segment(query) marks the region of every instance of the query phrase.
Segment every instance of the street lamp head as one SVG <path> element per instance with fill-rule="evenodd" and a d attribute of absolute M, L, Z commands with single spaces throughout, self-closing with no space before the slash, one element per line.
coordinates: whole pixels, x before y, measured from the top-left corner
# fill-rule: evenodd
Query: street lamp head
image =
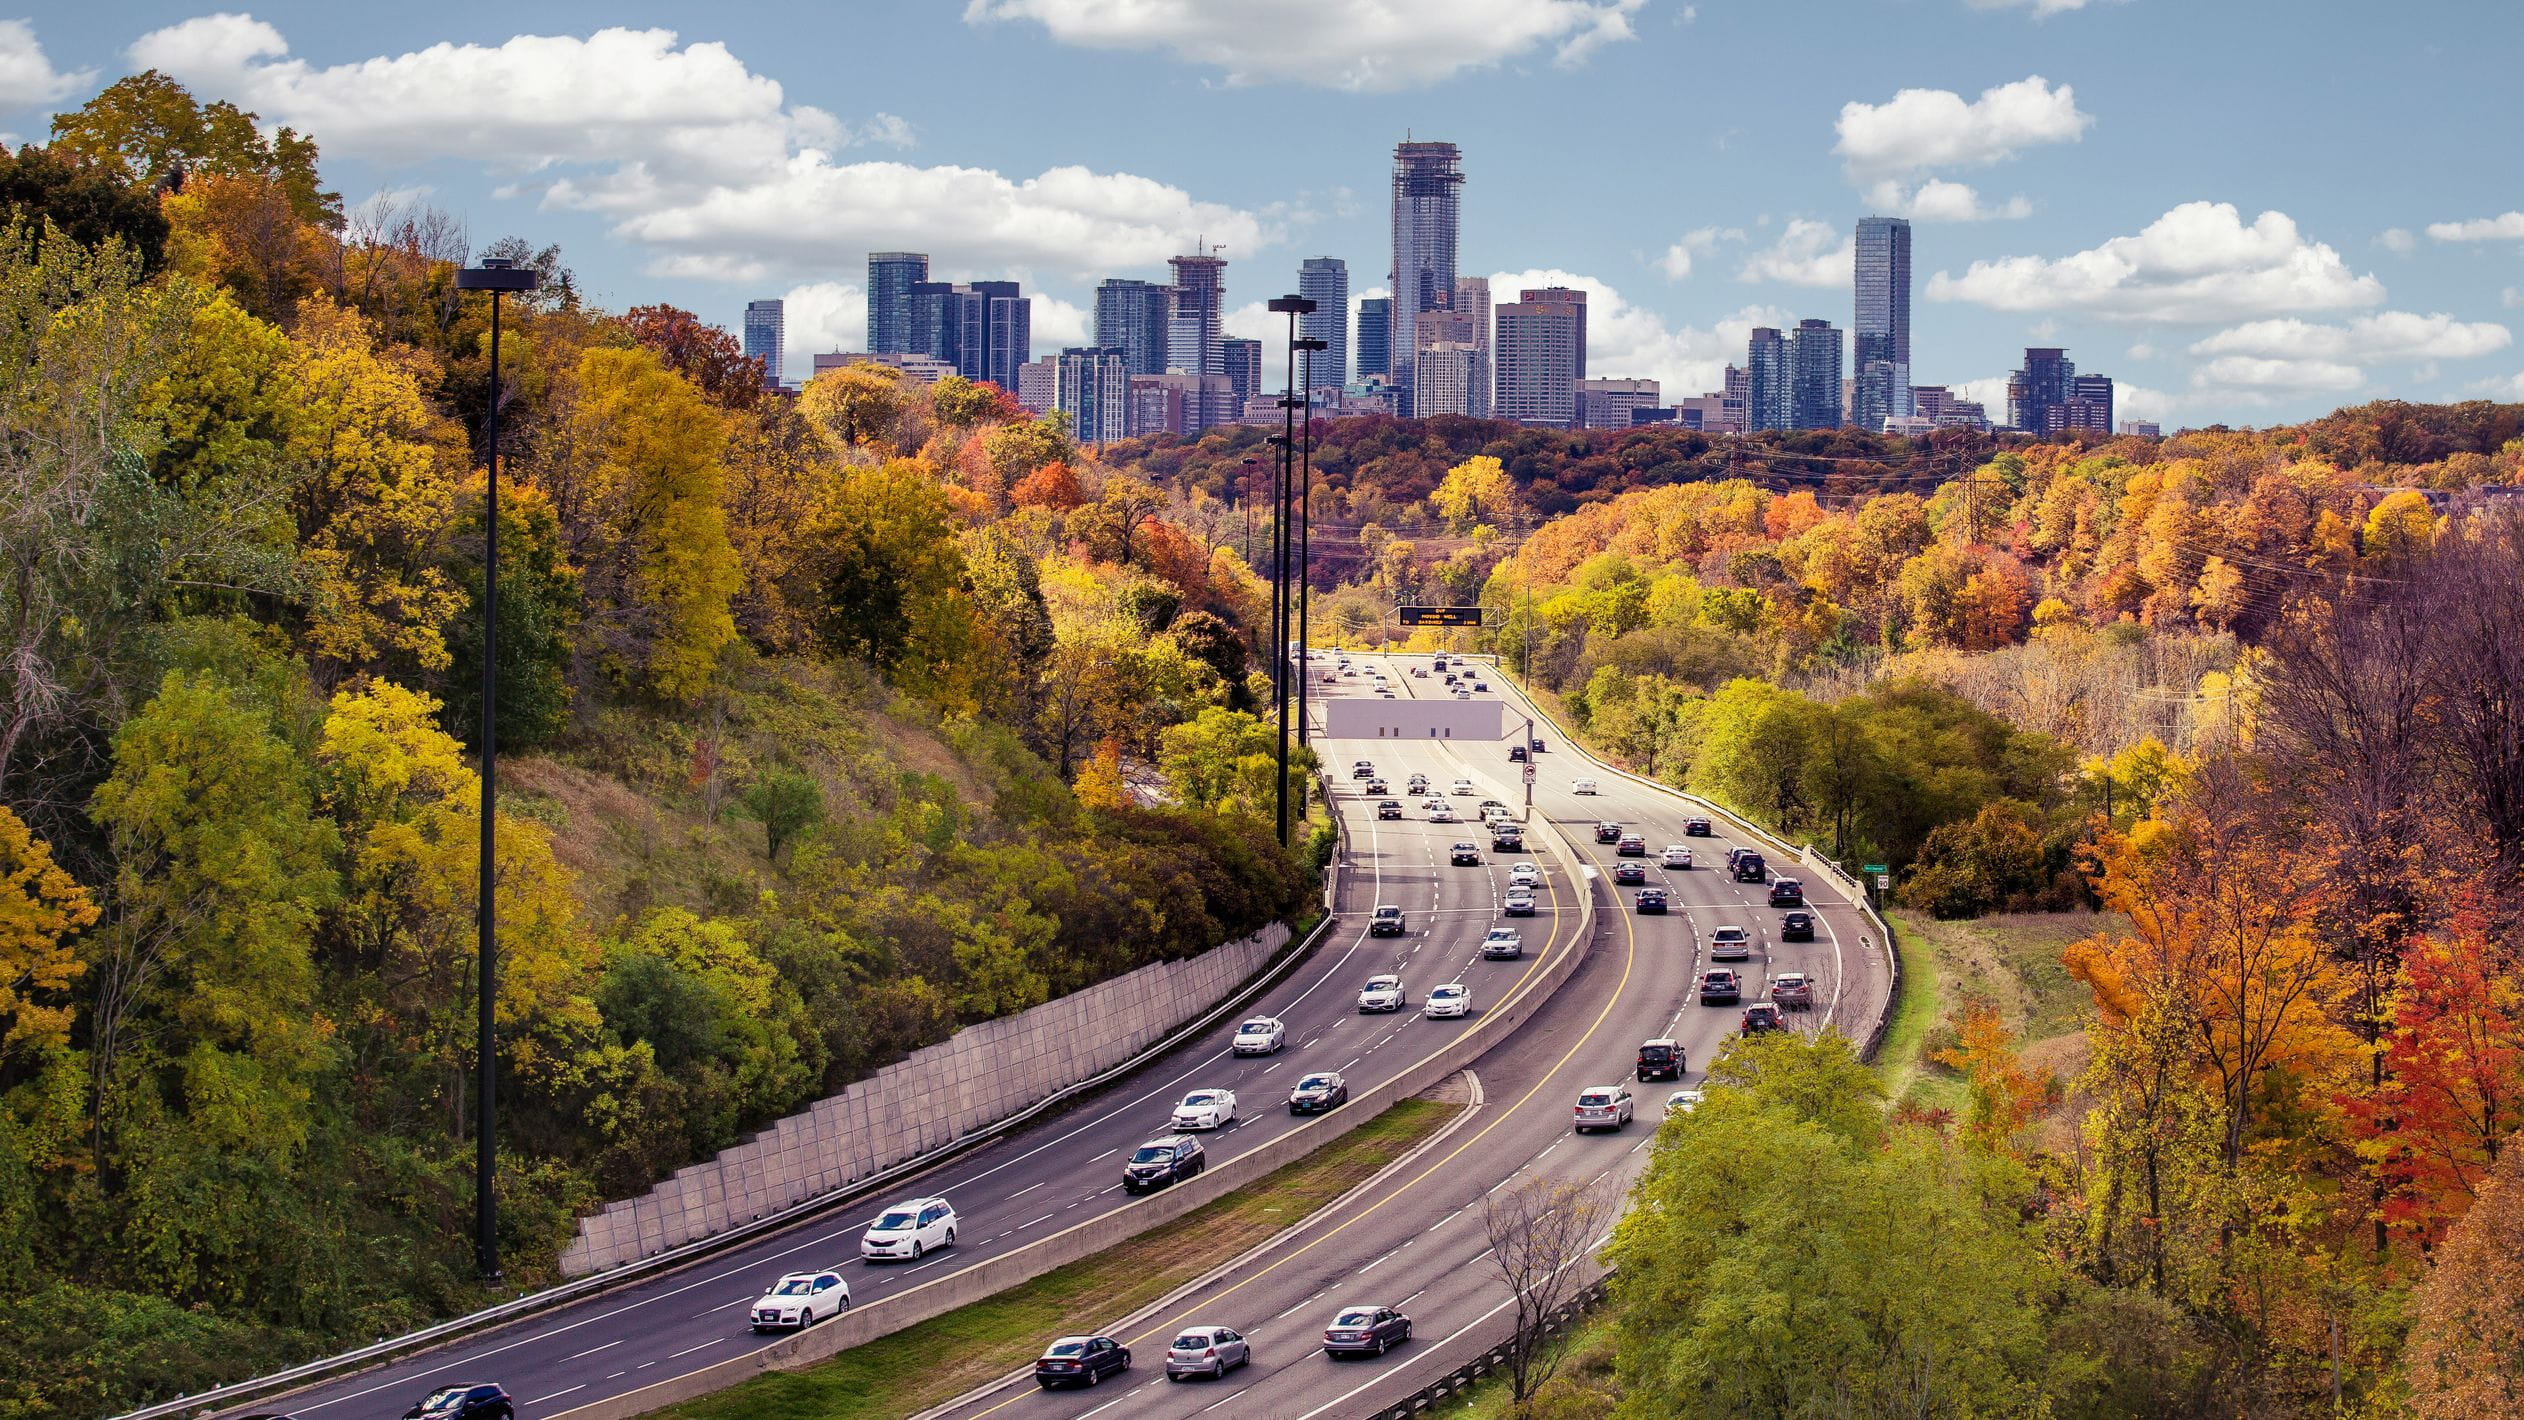
<path fill-rule="evenodd" d="M 1311 299 L 1292 294 L 1273 298 L 1268 303 L 1268 309 L 1274 313 L 1308 314 L 1315 312 L 1318 304 Z"/>
<path fill-rule="evenodd" d="M 535 290 L 539 283 L 539 274 L 533 267 L 521 267 L 513 259 L 490 257 L 482 260 L 478 266 L 459 269 L 456 282 L 458 290 L 483 290 L 495 292 L 525 292 Z"/>

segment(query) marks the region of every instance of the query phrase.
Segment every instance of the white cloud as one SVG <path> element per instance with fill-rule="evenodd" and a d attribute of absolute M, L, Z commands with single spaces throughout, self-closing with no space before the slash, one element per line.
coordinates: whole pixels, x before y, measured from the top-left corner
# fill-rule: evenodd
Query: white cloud
<path fill-rule="evenodd" d="M 2508 308 L 2524 307 L 2524 287 L 2511 287 L 2503 288 L 2501 296 L 2502 304 Z"/>
<path fill-rule="evenodd" d="M 1852 286 L 1855 260 L 1854 235 L 1844 236 L 1835 227 L 1817 220 L 1800 218 L 1789 221 L 1774 245 L 1752 253 L 1738 273 L 1741 281 L 1772 281 L 1805 286 L 1847 288 Z"/>
<path fill-rule="evenodd" d="M 2286 214 L 2268 210 L 2247 227 L 2232 204 L 2199 201 L 2177 206 L 2136 235 L 2113 238 L 2095 248 L 2056 259 L 2012 257 L 1976 262 L 1959 278 L 1940 271 L 1927 285 L 1930 299 L 1968 302 L 2007 311 L 2082 310 L 2108 318 L 2200 323 L 2375 305 L 2383 299 L 2383 286 L 2374 276 L 2354 274 L 2328 244 L 2307 241 Z"/>
<path fill-rule="evenodd" d="M 2409 363 L 2443 359 L 2475 358 L 2510 346 L 2513 337 L 2506 327 L 2490 322 L 2461 322 L 2448 315 L 2388 311 L 2353 319 L 2345 325 L 2316 324 L 2292 318 L 2255 321 L 2212 334 L 2189 347 L 2193 354 L 2263 356 L 2283 359 Z"/>
<path fill-rule="evenodd" d="M 1723 241 L 1743 241 L 1744 235 L 1741 229 L 1705 226 L 1690 231 L 1668 248 L 1655 264 L 1669 279 L 1686 280 L 1692 272 L 1695 256 L 1709 254 Z"/>
<path fill-rule="evenodd" d="M 2051 15 L 2083 9 L 2092 0 L 1966 0 L 1973 9 L 1994 10 L 2021 8 L 2030 9 L 2036 19 L 2047 18 Z"/>
<path fill-rule="evenodd" d="M 2156 358 L 2158 351 L 2150 342 L 2141 341 L 2131 345 L 2126 352 L 2127 358 L 2134 361 L 2151 361 Z"/>
<path fill-rule="evenodd" d="M 783 295 L 785 370 L 801 380 L 812 376 L 812 355 L 867 350 L 866 291 L 858 283 L 823 281 L 794 286 Z"/>
<path fill-rule="evenodd" d="M 56 70 L 42 49 L 31 23 L 25 19 L 0 20 L 0 111 L 15 111 L 64 99 L 95 82 L 95 70 L 68 72 Z"/>
<path fill-rule="evenodd" d="M 1985 90 L 1970 103 L 1948 90 L 1906 89 L 1878 106 L 1855 101 L 1844 104 L 1835 128 L 1840 138 L 1835 148 L 1854 173 L 1901 173 L 1955 165 L 1983 165 L 2006 159 L 2030 146 L 2078 140 L 2093 117 L 2076 109 L 2070 85 L 2051 86 L 2039 75 Z"/>
<path fill-rule="evenodd" d="M 1627 301 L 1616 288 L 1598 279 L 1554 268 L 1492 273 L 1490 280 L 1495 299 L 1510 299 L 1515 291 L 1559 285 L 1587 291 L 1587 371 L 1591 377 L 1657 378 L 1668 401 L 1722 388 L 1725 365 L 1743 361 L 1750 332 L 1755 327 L 1793 324 L 1793 317 L 1781 308 L 1753 304 L 1719 320 L 1712 328 L 1669 327 L 1661 315 Z"/>
<path fill-rule="evenodd" d="M 2384 230 L 2376 239 L 2378 243 L 2396 254 L 2408 255 L 2416 246 L 2416 238 L 2408 229 L 2397 227 Z"/>
<path fill-rule="evenodd" d="M 1091 314 L 1088 309 L 1039 291 L 1030 292 L 1031 306 L 1029 318 L 1032 344 L 1038 353 L 1053 353 L 1063 348 L 1087 346 L 1090 342 Z"/>
<path fill-rule="evenodd" d="M 2510 211 L 2496 217 L 2453 222 L 2431 223 L 2426 230 L 2431 238 L 2444 242 L 2470 242 L 2517 239 L 2524 239 L 2524 211 Z"/>
<path fill-rule="evenodd" d="M 1970 222 L 1998 219 L 2019 219 L 2031 215 L 2032 204 L 2020 194 L 1994 206 L 1984 204 L 1978 192 L 1968 185 L 1934 177 L 1913 188 L 1897 179 L 1883 179 L 1867 191 L 1864 201 L 1877 212 L 1924 222 Z"/>
<path fill-rule="evenodd" d="M 2062 325 L 2056 320 L 2047 318 L 2028 327 L 2026 333 L 2036 341 L 2046 343 L 2056 340 L 2062 332 Z"/>
<path fill-rule="evenodd" d="M 1218 68 L 1234 84 L 1278 81 L 1354 91 L 1389 91 L 1421 87 L 1550 46 L 1561 65 L 1577 64 L 1601 46 L 1636 37 L 1630 21 L 1646 0 L 1273 0 L 1267 4 L 1211 0 L 968 0 L 966 22 L 1034 21 L 1058 42 L 1088 48 L 1165 51 L 1186 62 Z"/>
<path fill-rule="evenodd" d="M 2166 392 L 2116 379 L 2114 389 L 2115 420 L 2135 419 L 2170 423 L 2181 400 Z"/>
<path fill-rule="evenodd" d="M 1993 424 L 2003 423 L 2008 419 L 2007 400 L 2008 376 L 1998 375 L 1965 380 L 1947 385 L 1949 390 L 1957 397 L 1981 403 L 1987 416 Z"/>
<path fill-rule="evenodd" d="M 2491 398 L 2511 402 L 2524 402 L 2524 371 L 2510 377 L 2496 378 L 2477 382 L 2470 388 Z"/>
<path fill-rule="evenodd" d="M 2235 355 L 2219 357 L 2194 370 L 2190 379 L 2194 389 L 2244 397 L 2243 402 L 2257 402 L 2251 397 L 2311 394 L 2339 394 L 2359 388 L 2364 382 L 2363 372 L 2356 366 L 2330 360 L 2256 357 Z"/>

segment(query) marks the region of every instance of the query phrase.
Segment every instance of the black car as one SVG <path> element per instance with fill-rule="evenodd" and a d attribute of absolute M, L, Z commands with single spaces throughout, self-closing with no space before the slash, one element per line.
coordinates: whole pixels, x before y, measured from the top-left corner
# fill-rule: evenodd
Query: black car
<path fill-rule="evenodd" d="M 1699 987 L 1699 999 L 1703 1005 L 1731 1005 L 1739 1002 L 1741 990 L 1737 974 L 1730 969 L 1713 969 L 1705 973 Z"/>
<path fill-rule="evenodd" d="M 1694 818 L 1686 821 L 1684 831 L 1686 836 L 1711 837 L 1713 831 L 1711 821 L 1706 818 Z"/>
<path fill-rule="evenodd" d="M 1546 751 L 1546 745 L 1544 739 L 1540 737 L 1535 737 L 1530 740 L 1530 748 L 1533 753 L 1538 754 Z"/>
<path fill-rule="evenodd" d="M 1769 905 L 1773 907 L 1797 907 L 1805 905 L 1801 880 L 1795 878 L 1782 876 L 1772 882 L 1769 893 Z"/>
<path fill-rule="evenodd" d="M 1510 762 L 1524 762 L 1527 758 L 1527 750 L 1522 746 L 1510 746 L 1509 756 Z"/>
<path fill-rule="evenodd" d="M 1656 914 L 1661 915 L 1667 913 L 1667 895 L 1664 889 L 1653 887 L 1640 888 L 1636 895 L 1636 912 L 1643 914 Z"/>
<path fill-rule="evenodd" d="M 1299 1115 L 1326 1112 L 1347 1102 L 1348 1094 L 1345 1079 L 1338 1072 L 1320 1071 L 1302 1076 L 1293 1088 L 1288 1104 L 1291 1115 Z"/>
<path fill-rule="evenodd" d="M 1815 938 L 1815 923 L 1812 914 L 1802 911 L 1795 911 L 1784 914 L 1780 921 L 1779 934 L 1782 942 L 1812 942 Z"/>
<path fill-rule="evenodd" d="M 1377 817 L 1381 820 L 1401 820 L 1404 815 L 1403 807 L 1398 801 L 1384 800 L 1377 805 Z"/>
<path fill-rule="evenodd" d="M 1609 821 L 1604 821 L 1597 824 L 1594 831 L 1595 841 L 1601 844 L 1618 843 L 1624 832 L 1622 825 Z"/>
<path fill-rule="evenodd" d="M 1644 884 L 1648 878 L 1645 863 L 1625 861 L 1617 864 L 1613 872 L 1614 882 L 1621 885 L 1635 885 Z"/>
<path fill-rule="evenodd" d="M 1648 1040 L 1639 1047 L 1635 1072 L 1637 1080 L 1644 1082 L 1652 1080 L 1679 1080 L 1687 1067 L 1685 1049 L 1673 1039 Z"/>
<path fill-rule="evenodd" d="M 1758 852 L 1745 851 L 1735 855 L 1733 862 L 1734 881 L 1761 883 L 1767 876 L 1766 859 Z"/>
<path fill-rule="evenodd" d="M 1035 1363 L 1035 1378 L 1045 1390 L 1064 1385 L 1094 1386 L 1109 1375 L 1119 1375 L 1131 1370 L 1131 1358 L 1129 1350 L 1111 1338 L 1102 1336 L 1071 1336 L 1057 1339 Z"/>
<path fill-rule="evenodd" d="M 1142 1144 L 1126 1163 L 1123 1183 L 1126 1193 L 1134 1194 L 1151 1191 L 1195 1176 L 1205 1168 L 1205 1154 L 1198 1140 L 1188 1135 L 1172 1135 Z"/>
<path fill-rule="evenodd" d="M 471 1383 L 438 1387 L 405 1413 L 405 1420 L 512 1420 L 514 1409 L 510 1396 L 497 1384 Z"/>

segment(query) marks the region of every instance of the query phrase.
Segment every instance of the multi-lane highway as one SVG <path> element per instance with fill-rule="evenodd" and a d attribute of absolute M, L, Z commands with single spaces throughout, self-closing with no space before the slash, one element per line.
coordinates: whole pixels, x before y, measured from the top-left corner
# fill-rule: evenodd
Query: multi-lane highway
<path fill-rule="evenodd" d="M 1711 838 L 1685 837 L 1685 823 L 1703 810 L 1607 773 L 1546 732 L 1551 748 L 1537 760 L 1534 811 L 1553 820 L 1580 854 L 1601 911 L 1586 963 L 1522 1029 L 1475 1063 L 1489 1107 L 1440 1147 L 1229 1278 L 1117 1335 L 1140 1361 L 1125 1387 L 1043 1393 L 1024 1381 L 952 1408 L 952 1417 L 1216 1416 L 1291 1419 L 1364 1415 L 1396 1400 L 1507 1334 L 1507 1288 L 1490 1266 L 1482 1198 L 1530 1173 L 1622 1190 L 1639 1169 L 1672 1085 L 1631 1081 L 1639 1043 L 1670 1036 L 1686 1046 L 1689 1086 L 1741 1021 L 1741 1008 L 1699 1006 L 1694 988 L 1714 929 L 1738 924 L 1753 935 L 1752 960 L 1740 964 L 1748 1004 L 1777 972 L 1802 971 L 1817 983 L 1814 1009 L 1789 1016 L 1794 1029 L 1840 1028 L 1861 1036 L 1886 1004 L 1889 982 L 1880 952 L 1861 948 L 1864 918 L 1825 883 L 1807 882 L 1818 929 L 1814 943 L 1780 943 L 1764 884 L 1735 882 L 1724 870 L 1726 848 L 1743 841 L 1718 817 Z M 1382 1359 L 1334 1362 L 1319 1351 L 1322 1330 L 1339 1307 L 1363 1303 L 1397 1307 L 1412 1319 L 1415 1339 Z M 1507 761 L 1507 744 L 1456 744 L 1419 750 L 1411 762 L 1440 788 L 1469 776 L 1480 796 L 1520 805 L 1522 766 Z M 1254 1362 L 1220 1381 L 1167 1382 L 1161 1368 L 1168 1338 L 1195 1325 L 1229 1325 L 1251 1338 Z M 1667 889 L 1673 908 L 1663 917 L 1632 912 L 1636 889 L 1612 887 L 1616 847 L 1595 843 L 1593 826 L 1610 819 L 1648 839 L 1648 884 Z M 1626 1084 L 1637 1095 L 1638 1119 L 1621 1133 L 1575 1136 L 1571 1108 L 1583 1087 Z M 1408 674 L 1424 657 L 1392 657 L 1386 681 L 1401 695 L 1444 694 L 1442 679 Z M 1374 742 L 1323 741 L 1317 748 L 1336 773 L 1355 758 L 1380 758 Z M 1654 866 L 1665 844 L 1690 845 L 1696 865 L 1686 870 Z M 1476 915 L 1451 930 L 1469 944 L 1493 921 Z M 1429 825 L 1429 840 L 1474 837 L 1459 825 Z M 1372 796 L 1351 805 L 1350 823 L 1370 821 Z M 1407 838 L 1392 834 L 1383 851 L 1409 851 Z M 1574 792 L 1583 779 L 1598 781 L 1595 795 Z M 1517 703 L 1502 683 L 1489 692 Z M 1424 820 L 1414 796 L 1406 812 Z"/>

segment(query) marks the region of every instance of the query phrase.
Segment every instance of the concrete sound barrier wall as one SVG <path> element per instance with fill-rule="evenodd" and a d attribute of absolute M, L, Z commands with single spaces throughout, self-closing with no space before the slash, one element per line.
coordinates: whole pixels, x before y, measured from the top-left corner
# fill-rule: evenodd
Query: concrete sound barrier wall
<path fill-rule="evenodd" d="M 580 1221 L 578 1235 L 560 1257 L 561 1271 L 571 1278 L 604 1271 L 731 1229 L 849 1185 L 998 1123 L 1051 1094 L 1134 1056 L 1225 998 L 1266 966 L 1289 938 L 1288 927 L 1276 923 L 1261 933 L 1184 960 L 1155 963 L 1025 1011 L 965 1028 L 701 1163 L 680 1170 L 641 1196 L 613 1203 Z"/>

